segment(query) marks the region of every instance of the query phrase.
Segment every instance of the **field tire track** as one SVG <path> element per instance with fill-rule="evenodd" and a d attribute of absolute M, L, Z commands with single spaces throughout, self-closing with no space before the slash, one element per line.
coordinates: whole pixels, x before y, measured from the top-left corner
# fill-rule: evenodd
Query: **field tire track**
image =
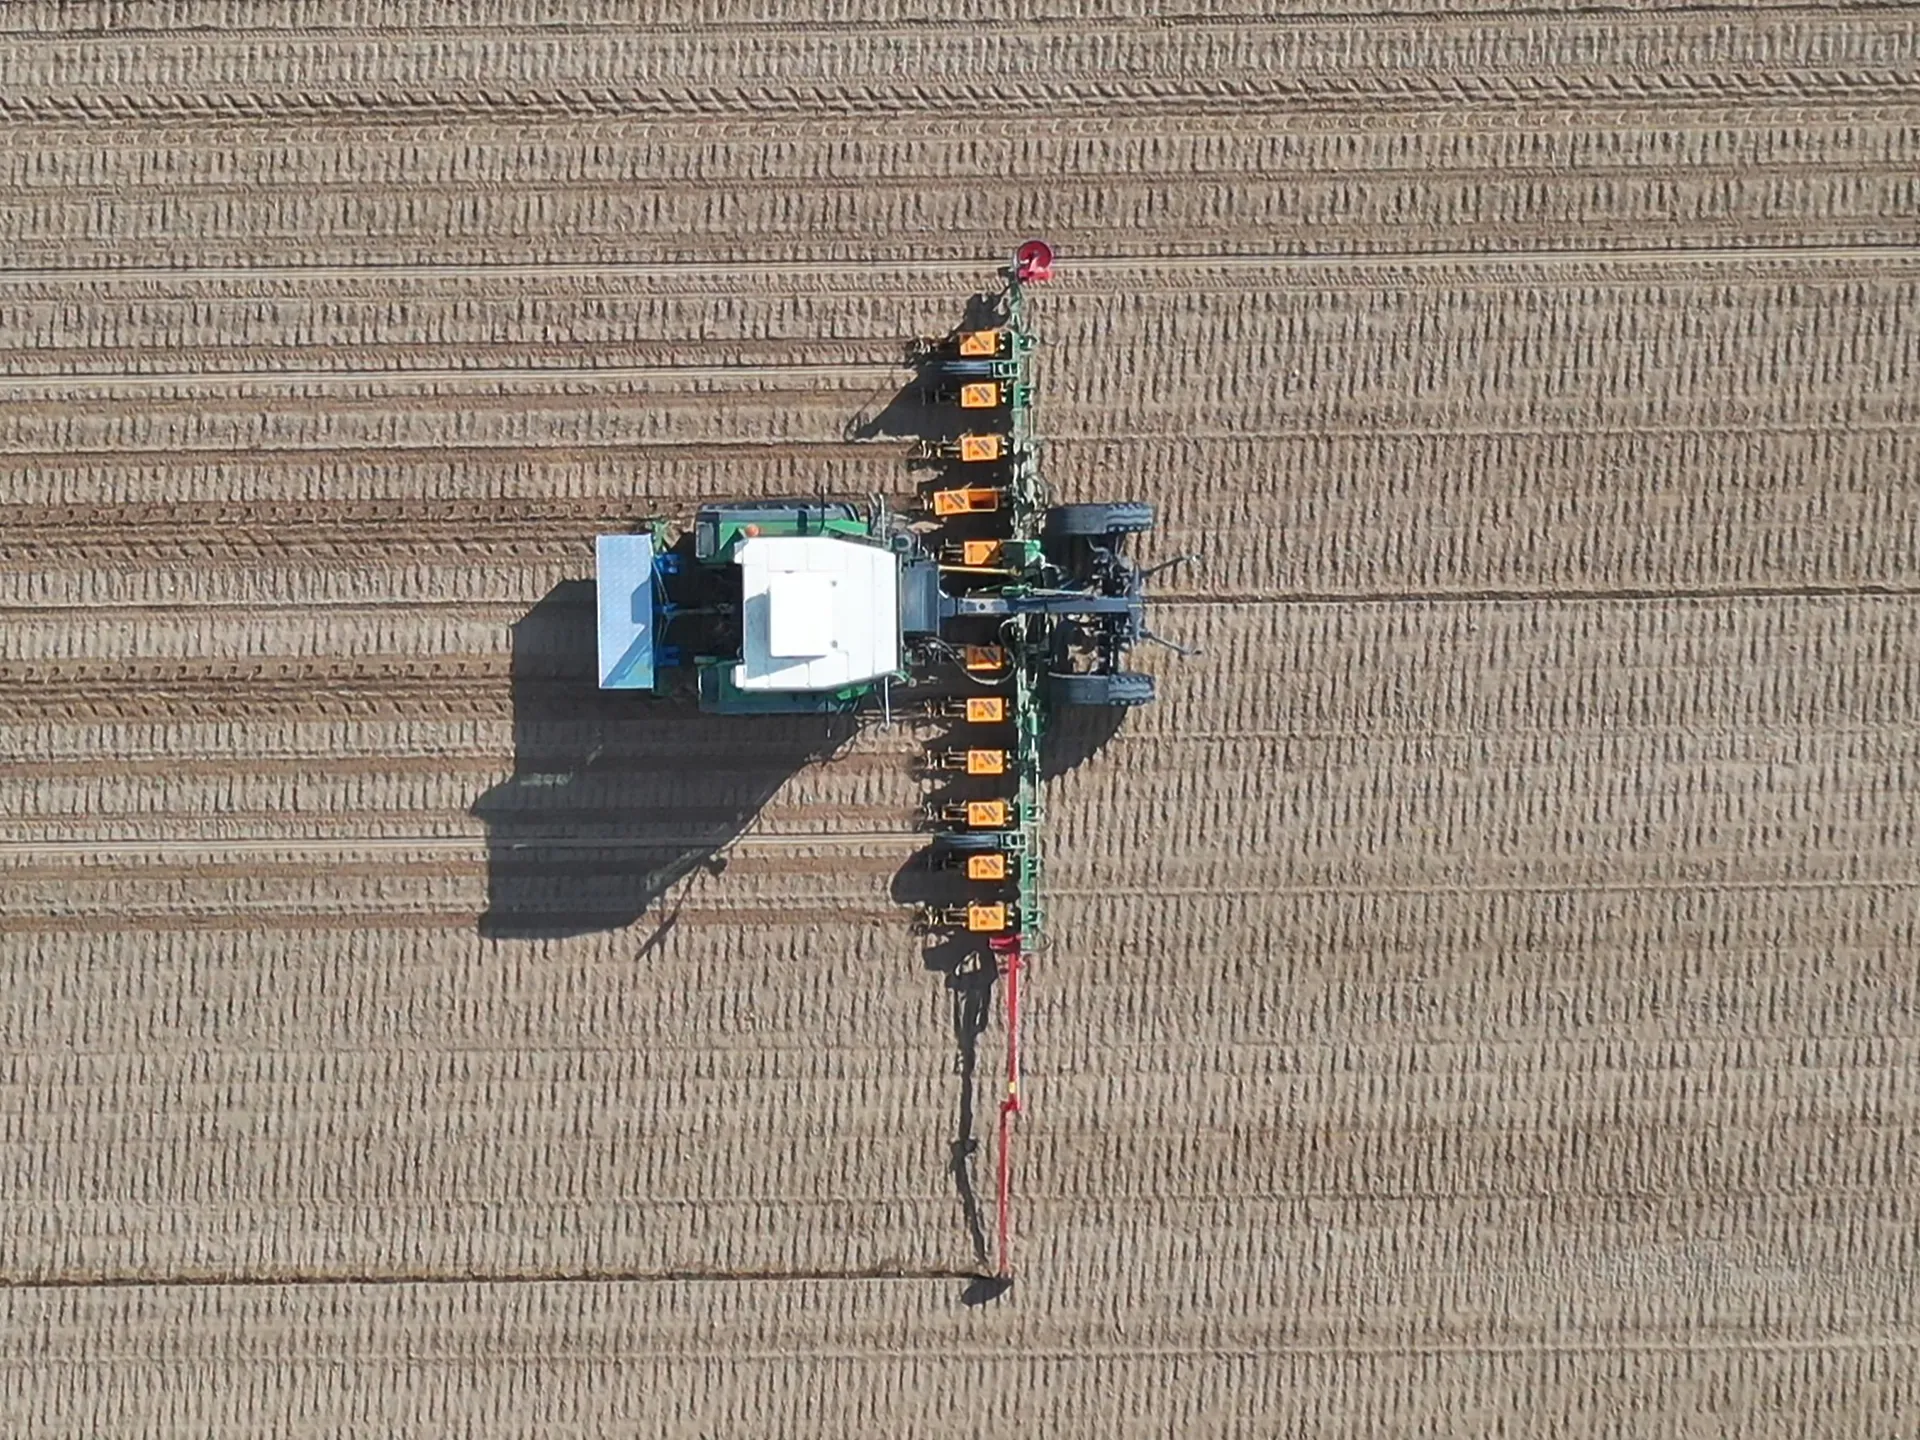
<path fill-rule="evenodd" d="M 558 89 L 517 91 L 299 92 L 240 95 L 173 94 L 0 96 L 0 122 L 15 124 L 169 122 L 264 123 L 386 120 L 423 123 L 510 117 L 520 122 L 618 117 L 733 121 L 748 117 L 878 117 L 933 112 L 1055 117 L 1148 112 L 1210 114 L 1331 110 L 1408 111 L 1447 107 L 1628 106 L 1704 107 L 1734 104 L 1909 103 L 1915 93 L 1916 75 L 1891 69 L 1870 71 L 1805 70 L 1774 74 L 1737 72 L 1616 75 L 1610 77 L 1492 76 L 1269 77 L 1261 81 L 1115 81 L 1078 83 L 1045 91 L 993 90 L 985 103 L 978 87 L 961 85 L 769 87 L 750 96 L 711 89 Z"/>

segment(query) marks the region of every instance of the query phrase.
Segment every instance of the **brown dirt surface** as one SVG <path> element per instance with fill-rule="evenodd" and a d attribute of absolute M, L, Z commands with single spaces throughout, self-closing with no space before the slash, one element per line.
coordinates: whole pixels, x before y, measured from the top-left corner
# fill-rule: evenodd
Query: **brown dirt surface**
<path fill-rule="evenodd" d="M 21 0 L 0 9 L 0 1433 L 46 1437 L 474 1434 L 1906 1436 L 1920 1406 L 1920 26 L 1900 7 L 1858 4 L 1154 4 L 684 1 L 646 7 L 519 0 Z M 1202 654 L 1148 657 L 1163 697 L 1050 787 L 1048 944 L 1031 969 L 1016 1284 L 982 1287 L 1001 997 L 921 952 L 898 902 L 927 734 L 698 722 L 596 697 L 583 667 L 592 535 L 711 496 L 905 491 L 904 442 L 887 415 L 906 336 L 944 330 L 1025 234 L 1057 244 L 1060 277 L 1035 297 L 1049 475 L 1063 498 L 1155 501 L 1154 555 L 1204 554 L 1163 581 L 1157 626 Z"/>

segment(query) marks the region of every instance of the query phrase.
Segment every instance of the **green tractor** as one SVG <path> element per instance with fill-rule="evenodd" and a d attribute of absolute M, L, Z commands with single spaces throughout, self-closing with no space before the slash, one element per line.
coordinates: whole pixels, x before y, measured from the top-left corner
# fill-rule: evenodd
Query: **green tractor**
<path fill-rule="evenodd" d="M 938 471 L 911 514 L 873 503 L 802 500 L 706 504 L 677 536 L 663 526 L 597 539 L 599 685 L 606 690 L 654 692 L 691 668 L 701 709 L 721 715 L 829 712 L 893 714 L 894 687 L 914 687 L 913 713 L 950 722 L 946 737 L 926 749 L 922 768 L 934 788 L 923 811 L 929 869 L 954 892 L 920 906 L 920 929 L 978 946 L 1006 983 L 1009 1077 L 1000 1112 L 997 1274 L 1010 1275 L 1010 1125 L 1021 1112 L 1018 984 L 1042 925 L 1040 836 L 1044 797 L 1041 745 L 1051 715 L 1068 708 L 1100 709 L 1108 722 L 1155 697 L 1153 676 L 1128 668 L 1132 647 L 1157 638 L 1145 623 L 1148 579 L 1131 548 L 1155 523 L 1151 506 L 1137 502 L 1049 505 L 1031 432 L 1033 335 L 1024 321 L 1023 287 L 1049 278 L 1053 252 L 1043 241 L 1026 241 L 1009 270 L 1002 323 L 925 340 L 911 350 L 930 424 L 907 458 Z"/>
<path fill-rule="evenodd" d="M 1004 323 L 923 340 L 909 354 L 933 379 L 921 393 L 932 420 L 943 407 L 957 407 L 963 434 L 936 434 L 915 445 L 912 460 L 952 467 L 909 516 L 878 502 L 768 501 L 702 506 L 688 531 L 669 544 L 665 527 L 598 538 L 599 682 L 603 689 L 656 690 L 672 667 L 692 665 L 701 708 L 722 714 L 889 710 L 893 686 L 939 683 L 956 665 L 976 683 L 1010 685 L 1037 727 L 1048 707 L 1139 706 L 1155 697 L 1152 676 L 1126 668 L 1130 648 L 1154 637 L 1145 620 L 1147 578 L 1129 548 L 1155 522 L 1151 506 L 1136 501 L 1048 506 L 1030 426 L 1032 334 L 1025 325 L 1022 285 L 1048 276 L 1050 261 L 1028 263 L 1031 241 L 1009 274 Z"/>
<path fill-rule="evenodd" d="M 701 708 L 723 715 L 888 709 L 892 686 L 936 682 L 955 666 L 987 685 L 1021 673 L 1039 698 L 1050 706 L 1136 706 L 1154 698 L 1153 677 L 1126 668 L 1127 651 L 1146 638 L 1144 572 L 1126 551 L 1130 538 L 1152 528 L 1152 510 L 1138 503 L 1057 506 L 1042 511 L 1039 534 L 953 538 L 886 507 L 810 500 L 708 505 L 697 511 L 688 540 L 669 545 L 664 529 L 600 537 L 597 543 L 599 682 L 602 689 L 655 691 L 671 668 L 692 665 Z"/>

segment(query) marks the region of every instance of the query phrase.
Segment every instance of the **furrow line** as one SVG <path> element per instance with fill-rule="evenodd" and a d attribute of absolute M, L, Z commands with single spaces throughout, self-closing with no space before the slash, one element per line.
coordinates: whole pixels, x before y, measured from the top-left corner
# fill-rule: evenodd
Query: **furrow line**
<path fill-rule="evenodd" d="M 749 92 L 667 85 L 521 89 L 486 88 L 484 81 L 463 89 L 361 90 L 308 88 L 250 92 L 13 94 L 0 96 L 0 121 L 11 124 L 155 122 L 361 124 L 374 120 L 415 124 L 508 118 L 520 121 L 652 118 L 682 124 L 820 116 L 885 117 L 929 112 L 967 114 L 979 120 L 1096 115 L 1108 113 L 1243 116 L 1250 113 L 1420 112 L 1451 105 L 1491 111 L 1576 105 L 1586 112 L 1653 105 L 1685 110 L 1736 105 L 1906 104 L 1914 98 L 1912 66 L 1896 64 L 1868 69 L 1623 70 L 1581 76 L 1523 72 L 1350 74 L 1278 73 L 1256 78 L 1071 80 L 1033 89 L 926 81 L 909 85 L 765 84 Z"/>
<path fill-rule="evenodd" d="M 287 856 L 293 859 L 449 852 L 464 856 L 484 854 L 488 841 L 482 836 L 386 836 L 355 839 L 258 837 L 253 839 L 157 840 L 119 837 L 84 841 L 45 840 L 0 842 L 0 861 L 12 865 L 59 859 L 166 860 L 188 857 L 229 860 L 252 856 Z M 562 833 L 529 842 L 543 852 L 611 852 L 712 844 L 723 840 L 729 852 L 841 850 L 875 844 L 925 844 L 924 832 L 897 828 L 840 828 L 827 832 L 755 832 L 733 835 L 726 831 L 664 832 L 594 838 Z"/>
<path fill-rule="evenodd" d="M 1109 205 L 1179 186 L 1285 186 L 1298 199 L 1303 187 L 1339 185 L 1348 190 L 1379 184 L 1476 189 L 1497 181 L 1557 188 L 1602 183 L 1697 187 L 1706 182 L 1752 182 L 1756 168 L 1751 161 L 1680 163 L 1597 156 L 1577 164 L 1426 163 L 1369 165 L 1363 172 L 1276 162 L 1172 168 L 1126 166 L 1123 185 L 1107 167 L 1063 172 L 1056 168 L 999 177 L 1007 183 L 1043 184 L 1064 202 L 1077 191 L 1093 192 Z M 638 174 L 600 179 L 528 176 L 416 177 L 340 174 L 312 179 L 222 175 L 165 177 L 164 191 L 169 197 L 240 196 L 250 201 L 281 196 L 306 201 L 337 195 L 361 202 L 383 196 L 432 197 L 492 196 L 509 186 L 517 196 L 625 198 L 661 178 Z M 880 174 L 851 183 L 840 175 L 756 177 L 753 195 L 774 199 L 838 197 L 919 196 L 937 186 L 972 186 L 977 174 L 958 162 L 926 173 Z M 1904 179 L 1899 159 L 1845 160 L 1787 155 L 1768 159 L 1764 172 L 1772 180 L 1810 176 L 1828 184 L 1847 185 L 1868 178 Z M 60 178 L 19 185 L 10 192 L 10 202 L 127 203 L 145 192 L 122 183 L 75 183 Z M 723 175 L 671 175 L 674 199 L 685 204 L 700 196 L 738 195 L 740 183 Z"/>
<path fill-rule="evenodd" d="M 659 365 L 631 366 L 394 367 L 367 369 L 140 371 L 0 372 L 0 393 L 39 395 L 112 388 L 298 386 L 502 383 L 538 385 L 625 382 L 744 381 L 770 379 L 786 383 L 882 384 L 903 379 L 906 373 L 898 363 L 831 365 L 795 363 L 779 365 L 692 366 Z"/>
<path fill-rule="evenodd" d="M 144 910 L 117 907 L 109 914 L 32 914 L 13 909 L 0 914 L 0 935 L 108 936 L 133 931 L 145 934 L 182 933 L 311 933 L 374 931 L 428 932 L 445 930 L 472 931 L 482 912 L 475 909 L 441 910 L 373 909 L 339 910 L 253 908 L 196 913 L 172 907 Z M 878 907 L 862 903 L 823 906 L 796 901 L 768 906 L 738 905 L 707 909 L 688 902 L 676 908 L 672 923 L 678 928 L 736 931 L 761 926 L 813 926 L 829 928 L 874 924 L 906 930 L 905 914 L 897 907 Z M 551 921 L 569 932 L 598 928 L 622 928 L 635 923 L 630 909 L 601 915 L 572 908 L 552 914 Z M 538 912 L 521 911 L 513 916 L 516 929 L 537 932 Z"/>
<path fill-rule="evenodd" d="M 914 277 L 915 291 L 965 278 L 986 280 L 998 258 L 987 254 L 941 261 L 898 252 L 896 257 L 860 255 L 856 280 L 852 254 L 801 260 L 602 261 L 460 264 L 403 261 L 338 264 L 19 266 L 0 268 L 0 284 L 70 283 L 186 283 L 190 282 L 464 280 L 688 279 L 707 285 L 799 277 L 839 278 L 848 293 L 869 293 L 892 277 Z M 1412 269 L 1515 265 L 1526 267 L 1740 265 L 1876 262 L 1920 263 L 1920 242 L 1890 241 L 1846 244 L 1588 247 L 1555 245 L 1506 250 L 1491 246 L 1382 249 L 1339 253 L 1225 249 L 1071 253 L 1072 284 L 1082 290 L 1090 277 L 1134 278 L 1143 271 L 1214 272 L 1214 280 L 1230 272 L 1292 273 L 1322 269 Z"/>

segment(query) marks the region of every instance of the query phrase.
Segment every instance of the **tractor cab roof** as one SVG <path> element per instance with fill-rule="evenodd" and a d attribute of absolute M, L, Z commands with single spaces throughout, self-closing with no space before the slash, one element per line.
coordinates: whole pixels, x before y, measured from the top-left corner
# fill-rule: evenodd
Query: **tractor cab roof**
<path fill-rule="evenodd" d="M 742 661 L 733 668 L 733 684 L 745 691 L 830 691 L 890 674 L 901 668 L 898 558 L 879 545 L 844 538 L 817 536 L 758 536 L 743 540 L 733 551 L 742 576 Z"/>

